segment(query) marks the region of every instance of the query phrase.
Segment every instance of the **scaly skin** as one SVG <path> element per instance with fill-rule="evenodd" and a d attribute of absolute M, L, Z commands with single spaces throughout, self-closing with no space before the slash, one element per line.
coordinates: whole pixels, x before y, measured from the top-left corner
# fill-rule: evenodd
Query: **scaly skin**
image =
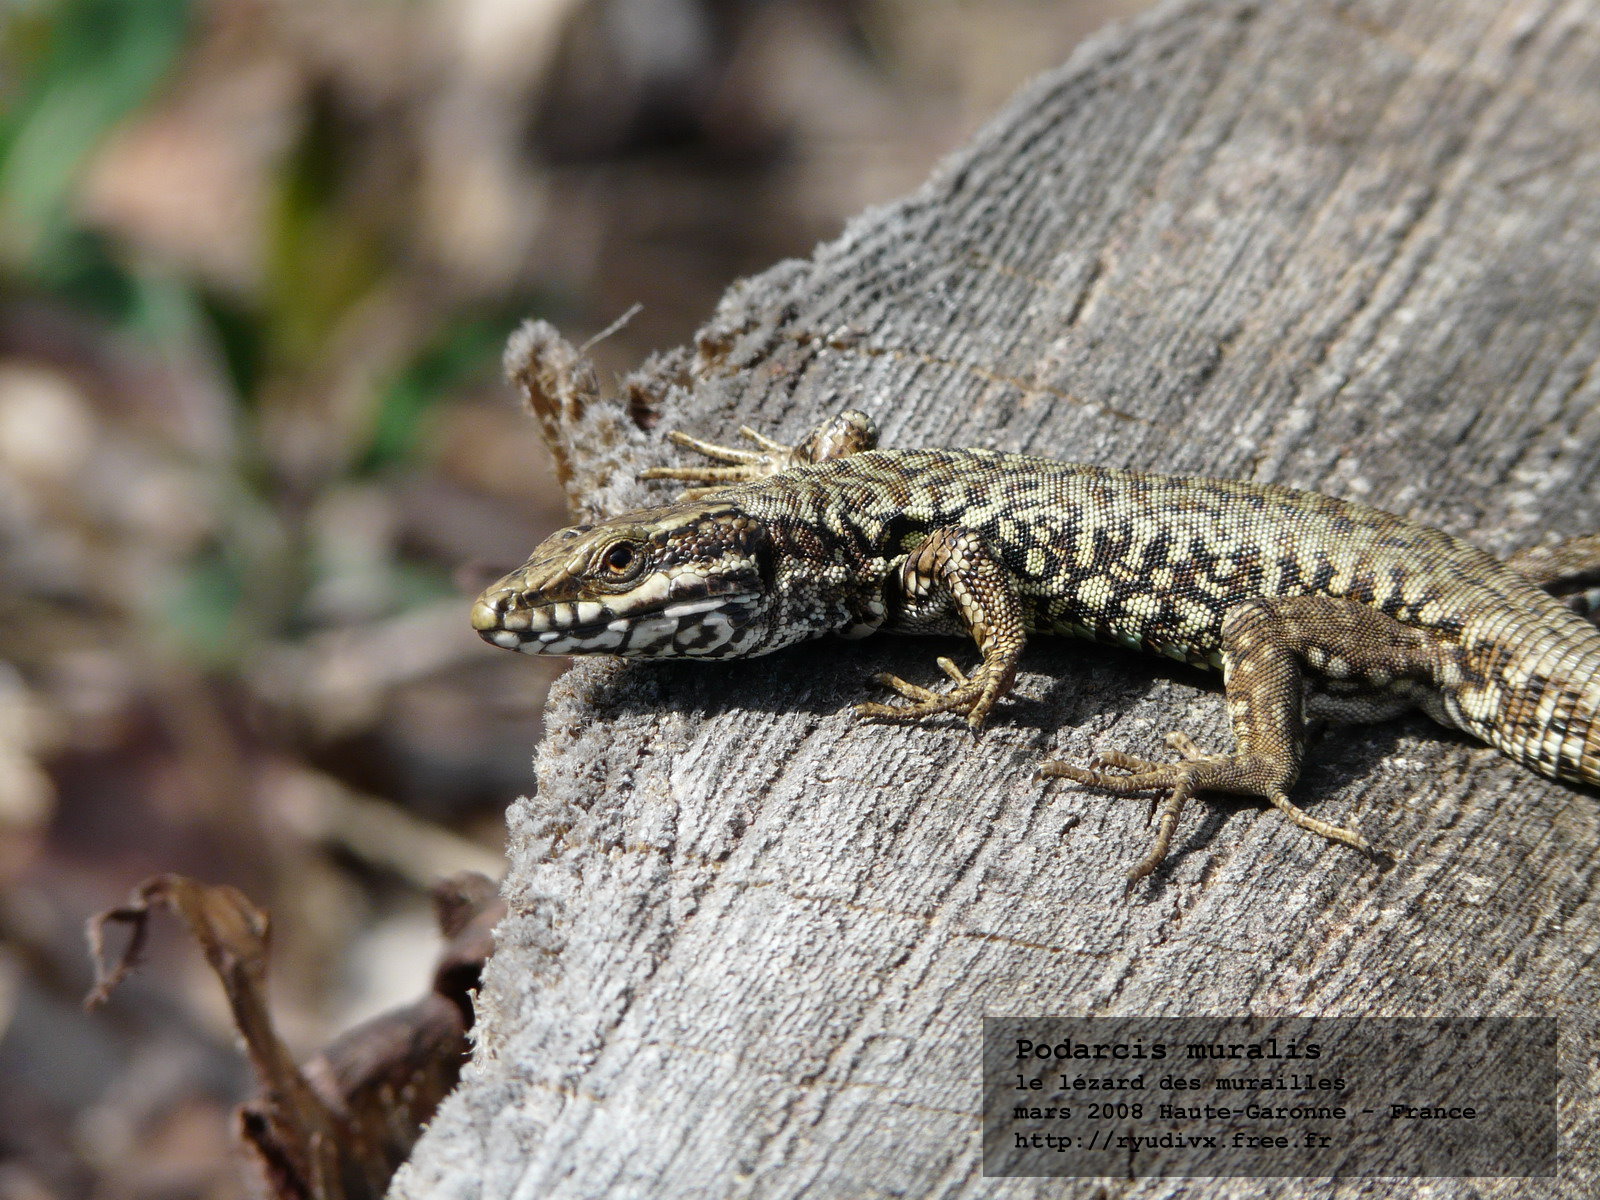
<path fill-rule="evenodd" d="M 1165 856 L 1183 805 L 1198 790 L 1260 796 L 1310 831 L 1367 851 L 1360 835 L 1310 817 L 1288 800 L 1302 762 L 1307 682 L 1317 707 L 1349 719 L 1377 719 L 1415 706 L 1551 778 L 1600 784 L 1600 631 L 1554 596 L 1600 579 L 1600 538 L 1584 538 L 1502 562 L 1452 536 L 1373 508 L 1278 486 L 1139 473 L 980 450 L 879 450 L 868 418 L 848 411 L 789 448 L 742 429 L 756 450 L 728 449 L 674 433 L 673 439 L 723 465 L 650 470 L 644 476 L 697 482 L 678 502 L 560 531 L 475 604 L 472 621 L 486 641 L 531 653 L 718 658 L 753 656 L 830 633 L 856 638 L 877 631 L 970 634 L 982 656 L 972 673 L 938 659 L 954 686 L 937 692 L 886 674 L 878 678 L 906 702 L 858 704 L 862 716 L 903 722 L 957 713 L 976 730 L 1011 686 L 1028 633 L 1064 634 L 1127 646 L 1222 672 L 1237 746 L 1232 754 L 1205 754 L 1181 733 L 1168 736 L 1180 760 L 1161 764 L 1112 752 L 1083 767 L 1048 761 L 1040 770 L 1120 794 L 1165 793 L 1156 843 L 1129 878 L 1147 876 Z"/>

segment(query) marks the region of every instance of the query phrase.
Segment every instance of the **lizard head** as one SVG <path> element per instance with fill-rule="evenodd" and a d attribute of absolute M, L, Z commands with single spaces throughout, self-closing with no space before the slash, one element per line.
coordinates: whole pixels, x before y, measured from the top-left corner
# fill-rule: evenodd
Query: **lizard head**
<path fill-rule="evenodd" d="M 556 532 L 536 549 L 526 564 L 485 591 L 472 608 L 472 625 L 487 642 L 533 654 L 567 655 L 601 653 L 633 657 L 730 657 L 745 653 L 761 633 L 759 618 L 766 609 L 767 534 L 763 526 L 727 502 L 707 502 L 648 509 Z"/>

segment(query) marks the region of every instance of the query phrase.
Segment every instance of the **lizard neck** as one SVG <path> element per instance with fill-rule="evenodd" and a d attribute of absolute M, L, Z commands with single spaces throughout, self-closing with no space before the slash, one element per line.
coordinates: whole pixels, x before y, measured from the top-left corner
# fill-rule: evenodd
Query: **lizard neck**
<path fill-rule="evenodd" d="M 883 594 L 891 566 L 883 544 L 885 533 L 879 521 L 833 520 L 820 527 L 800 514 L 792 514 L 766 522 L 771 541 L 770 616 L 759 654 L 831 633 L 853 638 L 866 636 L 880 628 L 888 616 Z"/>

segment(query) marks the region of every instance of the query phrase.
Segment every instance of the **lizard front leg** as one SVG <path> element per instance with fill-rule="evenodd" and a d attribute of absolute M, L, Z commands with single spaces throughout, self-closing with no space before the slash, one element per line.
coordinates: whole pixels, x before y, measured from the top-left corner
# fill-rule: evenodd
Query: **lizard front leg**
<path fill-rule="evenodd" d="M 1360 603 L 1323 597 L 1258 598 L 1232 608 L 1224 622 L 1222 651 L 1226 697 L 1236 741 L 1235 754 L 1204 755 L 1185 734 L 1169 734 L 1168 742 L 1183 756 L 1178 763 L 1158 764 L 1116 752 L 1098 755 L 1087 769 L 1056 761 L 1043 764 L 1041 774 L 1070 779 L 1122 795 L 1166 791 L 1154 847 L 1128 874 L 1130 884 L 1150 874 L 1166 856 L 1180 813 L 1195 792 L 1211 790 L 1265 798 L 1298 826 L 1365 852 L 1371 847 L 1356 833 L 1309 816 L 1288 799 L 1298 776 L 1304 752 L 1304 665 L 1330 679 L 1351 680 L 1380 690 L 1404 679 L 1433 683 L 1437 657 L 1424 634 Z"/>
<path fill-rule="evenodd" d="M 816 427 L 793 447 L 775 441 L 744 425 L 737 431 L 759 448 L 754 451 L 707 442 L 675 430 L 668 435 L 673 442 L 724 465 L 650 468 L 640 473 L 642 479 L 671 479 L 708 485 L 686 489 L 680 498 L 693 501 L 732 484 L 760 479 L 794 467 L 819 463 L 874 449 L 877 444 L 877 429 L 868 416 L 856 410 L 847 410 Z"/>
<path fill-rule="evenodd" d="M 906 559 L 899 576 L 900 604 L 892 623 L 903 630 L 936 629 L 953 621 L 971 634 L 984 658 L 980 666 L 969 676 L 947 658 L 938 659 L 938 665 L 957 685 L 948 692 L 937 692 L 907 682 L 889 673 L 875 678 L 913 703 L 904 706 L 867 702 L 856 705 L 856 713 L 870 718 L 909 721 L 951 712 L 964 715 L 971 729 L 978 730 L 999 698 L 1012 687 L 1025 637 L 1022 609 L 1010 581 L 976 533 L 956 528 L 940 528 L 931 533 Z"/>

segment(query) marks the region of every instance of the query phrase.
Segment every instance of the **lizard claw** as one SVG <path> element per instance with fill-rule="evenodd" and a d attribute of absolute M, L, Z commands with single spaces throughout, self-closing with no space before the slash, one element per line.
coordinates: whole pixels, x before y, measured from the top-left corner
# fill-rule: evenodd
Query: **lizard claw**
<path fill-rule="evenodd" d="M 683 467 L 652 467 L 639 472 L 639 479 L 672 480 L 702 485 L 685 489 L 678 498 L 684 501 L 696 500 L 738 483 L 755 481 L 797 464 L 793 448 L 765 438 L 744 426 L 739 432 L 759 446 L 759 450 L 752 451 L 708 442 L 677 431 L 667 434 L 670 440 L 711 460 L 718 465 L 699 465 Z"/>
<path fill-rule="evenodd" d="M 1126 875 L 1129 887 L 1153 872 L 1166 857 L 1182 809 L 1201 784 L 1203 759 L 1163 765 L 1116 752 L 1105 752 L 1091 757 L 1089 769 L 1053 760 L 1042 763 L 1038 771 L 1042 776 L 1067 778 L 1084 785 L 1101 788 L 1115 795 L 1136 798 L 1143 792 L 1167 790 L 1169 794 L 1160 808 L 1160 819 L 1155 840 L 1149 851 Z M 1122 774 L 1110 774 L 1106 768 L 1127 772 Z"/>
<path fill-rule="evenodd" d="M 948 659 L 939 659 L 939 665 L 957 686 L 949 692 L 937 692 L 908 682 L 886 672 L 873 677 L 875 681 L 891 689 L 912 702 L 906 705 L 895 705 L 862 701 L 853 707 L 858 716 L 870 719 L 907 722 L 947 713 L 962 715 L 971 729 L 977 733 L 1004 690 L 1004 681 L 993 677 L 986 678 L 982 669 L 969 677 Z"/>
<path fill-rule="evenodd" d="M 1285 785 L 1264 779 L 1259 762 L 1246 756 L 1206 755 L 1186 733 L 1169 732 L 1165 741 L 1182 756 L 1179 762 L 1162 764 L 1114 751 L 1094 754 L 1087 768 L 1053 760 L 1040 764 L 1040 776 L 1065 778 L 1121 796 L 1134 797 L 1141 793 L 1167 791 L 1167 797 L 1160 809 L 1160 823 L 1155 842 L 1149 853 L 1127 874 L 1130 885 L 1153 872 L 1166 856 L 1178 818 L 1185 804 L 1199 790 L 1218 790 L 1262 797 L 1283 813 L 1296 825 L 1371 855 L 1371 845 L 1356 832 L 1311 817 L 1288 799 Z"/>
<path fill-rule="evenodd" d="M 940 698 L 939 693 L 904 680 L 892 673 L 882 672 L 873 676 L 874 682 L 891 689 L 908 699 L 923 703 L 933 702 Z"/>
<path fill-rule="evenodd" d="M 1133 776 L 1160 776 L 1164 779 L 1182 764 L 1165 764 L 1115 751 L 1096 752 L 1089 760 L 1089 770 L 1083 773 L 1123 782 Z M 1166 735 L 1166 743 L 1177 751 L 1184 761 L 1197 761 L 1208 757 L 1188 735 L 1175 731 Z M 1146 788 L 1171 786 L 1169 782 L 1151 782 Z M 1046 767 L 1065 768 L 1065 763 L 1045 763 Z M 1118 775 L 1105 776 L 1107 768 L 1123 773 Z M 1042 767 L 1041 772 L 1045 774 L 1063 774 L 1061 770 L 1047 771 Z M 1096 779 L 1095 786 L 1108 786 Z"/>

